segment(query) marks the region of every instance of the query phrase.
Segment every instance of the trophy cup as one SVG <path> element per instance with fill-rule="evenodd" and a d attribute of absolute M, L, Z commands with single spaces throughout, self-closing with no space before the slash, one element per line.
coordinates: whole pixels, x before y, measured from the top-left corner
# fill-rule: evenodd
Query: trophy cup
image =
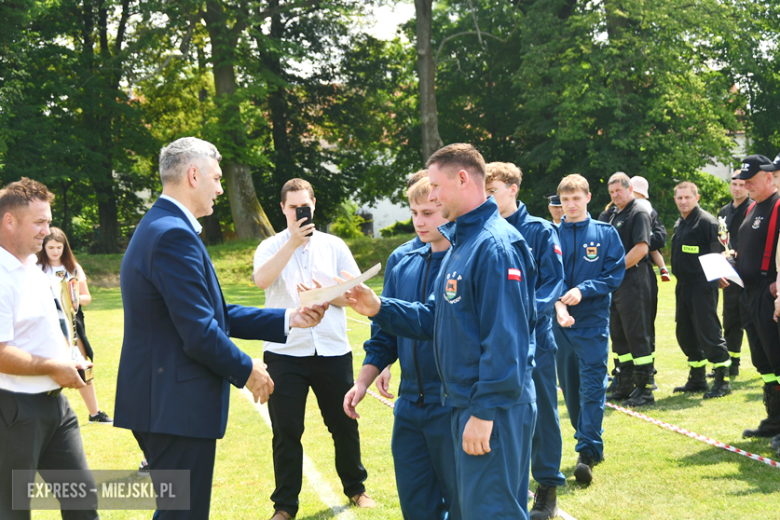
<path fill-rule="evenodd" d="M 733 265 L 735 262 L 730 244 L 730 235 L 727 226 L 726 222 L 726 218 L 719 216 L 718 219 L 719 222 L 718 233 L 720 243 L 724 246 L 727 260 Z"/>
<path fill-rule="evenodd" d="M 60 299 L 65 317 L 69 325 L 69 340 L 72 360 L 88 367 L 83 369 L 77 369 L 80 376 L 85 383 L 90 382 L 93 378 L 93 367 L 89 363 L 82 355 L 77 343 L 76 321 L 76 310 L 79 305 L 78 280 L 76 278 L 64 279 L 61 282 L 61 297 Z"/>

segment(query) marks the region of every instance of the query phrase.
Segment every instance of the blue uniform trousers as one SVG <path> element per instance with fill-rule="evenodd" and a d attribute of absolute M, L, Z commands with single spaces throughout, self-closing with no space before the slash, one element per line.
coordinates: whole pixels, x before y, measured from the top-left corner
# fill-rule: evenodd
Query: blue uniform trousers
<path fill-rule="evenodd" d="M 392 440 L 392 445 L 397 487 L 402 512 L 404 520 L 461 520 L 456 494 L 455 465 L 452 432 L 452 407 L 436 404 L 426 404 L 419 406 L 402 397 L 395 401 L 394 413 L 395 417 Z"/>
<path fill-rule="evenodd" d="M 557 348 L 552 329 L 548 323 L 547 330 L 542 332 L 536 331 L 537 346 L 535 356 L 536 365 L 533 372 L 533 378 L 537 395 L 537 420 L 532 442 L 531 461 L 531 473 L 536 482 L 543 485 L 556 487 L 565 485 L 565 477 L 560 470 L 562 451 L 562 439 L 560 427 L 558 410 L 557 379 L 555 357 Z"/>
<path fill-rule="evenodd" d="M 462 517 L 466 520 L 528 520 L 528 502 L 529 471 L 532 437 L 536 419 L 536 403 L 517 404 L 508 409 L 496 409 L 490 441 L 491 452 L 480 456 L 467 455 L 463 449 L 463 431 L 471 415 L 469 409 L 453 407 L 452 422 L 458 496 Z"/>
<path fill-rule="evenodd" d="M 578 442 L 575 448 L 577 452 L 585 451 L 591 455 L 597 464 L 603 457 L 602 423 L 604 414 L 607 382 L 607 365 L 609 356 L 608 327 L 562 328 L 554 325 L 553 329 L 558 349 L 556 359 L 560 383 L 572 425 L 576 429 L 575 438 Z"/>

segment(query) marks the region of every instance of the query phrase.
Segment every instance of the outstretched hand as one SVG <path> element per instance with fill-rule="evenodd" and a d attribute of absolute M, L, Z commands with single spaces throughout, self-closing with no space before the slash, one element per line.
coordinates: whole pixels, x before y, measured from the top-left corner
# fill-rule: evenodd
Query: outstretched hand
<path fill-rule="evenodd" d="M 369 317 L 373 317 L 379 312 L 381 305 L 381 300 L 369 287 L 364 284 L 360 284 L 346 292 L 344 295 L 349 306 L 362 315 Z M 355 278 L 355 277 L 346 271 L 342 271 L 342 275 L 346 278 L 333 277 L 338 283 Z"/>
<path fill-rule="evenodd" d="M 318 325 L 321 321 L 325 312 L 329 307 L 329 303 L 327 302 L 321 305 L 315 305 L 311 307 L 298 307 L 290 313 L 289 324 L 290 328 L 308 328 Z"/>

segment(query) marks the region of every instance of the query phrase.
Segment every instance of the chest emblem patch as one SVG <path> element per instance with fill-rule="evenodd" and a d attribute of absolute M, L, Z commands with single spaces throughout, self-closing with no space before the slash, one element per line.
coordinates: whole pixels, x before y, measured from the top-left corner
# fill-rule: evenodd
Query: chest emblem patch
<path fill-rule="evenodd" d="M 753 230 L 754 229 L 758 229 L 760 226 L 763 219 L 763 217 L 756 217 L 752 225 Z"/>
<path fill-rule="evenodd" d="M 597 261 L 600 257 L 599 252 L 600 243 L 589 242 L 591 243 L 587 243 L 583 244 L 583 248 L 585 248 L 585 256 L 583 257 L 586 261 L 593 262 Z"/>
<path fill-rule="evenodd" d="M 451 275 L 447 273 L 447 280 L 445 284 L 445 295 L 449 303 L 453 304 L 458 302 L 461 298 L 458 294 L 458 281 L 462 280 L 462 276 L 457 274 L 457 272 L 453 272 Z"/>

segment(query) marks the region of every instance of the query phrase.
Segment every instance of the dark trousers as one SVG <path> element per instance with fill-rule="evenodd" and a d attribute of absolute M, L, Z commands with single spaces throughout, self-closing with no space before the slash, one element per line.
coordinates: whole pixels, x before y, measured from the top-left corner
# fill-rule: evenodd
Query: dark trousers
<path fill-rule="evenodd" d="M 216 445 L 216 440 L 166 434 L 132 431 L 149 465 L 149 470 L 190 470 L 190 510 L 156 510 L 153 520 L 207 520 L 209 515 Z M 152 482 L 156 486 L 154 474 L 152 471 Z"/>
<path fill-rule="evenodd" d="M 654 271 L 648 261 L 644 260 L 634 267 L 626 270 L 625 276 L 619 288 L 614 292 L 610 309 L 610 335 L 616 364 L 624 373 L 637 370 L 652 374 L 655 348 L 655 334 L 654 319 L 657 308 L 657 282 Z"/>
<path fill-rule="evenodd" d="M 723 289 L 723 331 L 729 353 L 735 362 L 739 361 L 743 339 L 743 326 L 740 307 L 740 299 L 743 289 L 738 284 L 732 283 Z"/>
<path fill-rule="evenodd" d="M 342 356 L 326 357 L 322 356 L 296 357 L 265 352 L 264 359 L 275 386 L 268 403 L 273 433 L 273 456 L 276 488 L 271 498 L 277 510 L 284 510 L 293 516 L 297 515 L 302 479 L 303 451 L 301 440 L 304 429 L 305 409 L 309 387 L 314 392 L 325 424 L 333 438 L 335 450 L 335 466 L 342 483 L 344 493 L 350 497 L 365 491 L 363 483 L 367 477 L 367 473 L 361 462 L 360 443 L 357 421 L 350 418 L 343 411 L 344 396 L 354 384 L 351 352 Z"/>
<path fill-rule="evenodd" d="M 770 285 L 775 280 L 765 280 L 761 283 L 746 287 L 743 291 L 741 297 L 743 326 L 748 337 L 752 361 L 755 367 L 761 375 L 780 375 L 780 333 L 777 323 L 773 321 L 774 309 L 774 298 L 770 291 Z"/>
<path fill-rule="evenodd" d="M 676 334 L 678 343 L 683 352 L 687 356 L 689 364 L 693 367 L 698 367 L 706 365 L 707 361 L 716 365 L 728 364 L 730 358 L 717 314 L 718 282 L 705 282 L 682 283 L 678 282 L 676 289 Z"/>
<path fill-rule="evenodd" d="M 86 460 L 77 418 L 64 394 L 56 396 L 17 393 L 0 390 L 0 517 L 4 520 L 28 520 L 32 517 L 29 510 L 12 510 L 12 470 L 28 470 L 27 482 L 34 482 L 36 470 L 85 470 L 83 479 L 88 490 L 96 487 Z M 61 500 L 62 518 L 66 520 L 98 519 L 96 498 L 92 510 L 65 510 L 68 506 L 67 500 Z"/>

